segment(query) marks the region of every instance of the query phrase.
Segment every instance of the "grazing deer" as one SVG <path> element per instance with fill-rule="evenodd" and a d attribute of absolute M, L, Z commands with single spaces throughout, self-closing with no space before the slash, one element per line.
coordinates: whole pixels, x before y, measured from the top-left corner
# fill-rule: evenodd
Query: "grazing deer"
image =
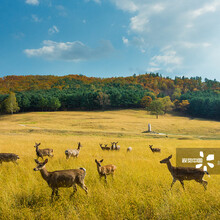
<path fill-rule="evenodd" d="M 70 157 L 74 157 L 72 158 L 76 157 L 77 158 L 79 154 L 80 150 L 82 146 L 80 142 L 78 144 L 78 148 L 76 149 L 69 149 L 65 151 L 66 159 L 69 159 Z"/>
<path fill-rule="evenodd" d="M 65 170 L 61 170 L 57 171 L 49 172 L 46 170 L 45 166 L 48 161 L 48 159 L 41 163 L 36 158 L 35 161 L 37 165 L 38 166 L 32 170 L 36 171 L 40 171 L 41 174 L 43 179 L 47 182 L 49 186 L 52 190 L 51 199 L 51 201 L 53 201 L 54 193 L 56 196 L 60 196 L 58 194 L 58 190 L 60 187 L 64 187 L 68 188 L 69 187 L 73 187 L 73 192 L 71 196 L 77 191 L 76 184 L 82 188 L 86 193 L 87 195 L 88 191 L 87 188 L 84 183 L 84 179 L 86 174 L 86 169 L 84 168 Z"/>
<path fill-rule="evenodd" d="M 128 147 L 127 150 L 127 152 L 131 152 L 132 151 L 132 147 Z"/>
<path fill-rule="evenodd" d="M 150 148 L 153 153 L 157 152 L 160 153 L 161 151 L 161 149 L 159 148 L 153 148 L 153 145 L 149 145 Z"/>
<path fill-rule="evenodd" d="M 102 145 L 103 144 L 99 144 L 102 150 L 108 150 L 109 152 L 110 148 L 109 146 L 108 148 L 106 143 L 104 148 Z"/>
<path fill-rule="evenodd" d="M 98 162 L 95 158 L 95 161 L 97 165 L 97 170 L 100 176 L 100 180 L 104 175 L 105 179 L 105 180 L 107 184 L 107 175 L 111 174 L 112 176 L 113 179 L 114 171 L 116 170 L 116 166 L 114 165 L 109 165 L 101 166 L 101 164 L 103 161 L 103 159 L 99 161 Z"/>
<path fill-rule="evenodd" d="M 34 148 L 35 146 L 36 150 L 37 160 L 40 156 L 43 160 L 43 156 L 47 156 L 51 157 L 55 156 L 53 154 L 53 149 L 45 148 L 47 149 L 39 149 L 39 145 L 42 143 L 37 144 L 36 142 Z"/>
<path fill-rule="evenodd" d="M 171 187 L 172 189 L 172 187 L 176 181 L 177 180 L 179 180 L 184 190 L 185 190 L 183 181 L 186 180 L 194 180 L 202 184 L 205 190 L 208 183 L 206 182 L 208 181 L 203 180 L 203 177 L 205 173 L 208 175 L 210 174 L 206 171 L 204 171 L 201 169 L 190 167 L 173 167 L 171 164 L 170 160 L 172 157 L 172 155 L 168 156 L 170 157 L 164 159 L 159 162 L 162 163 L 166 163 L 169 170 L 173 178 L 173 183 L 172 181 Z"/>
<path fill-rule="evenodd" d="M 18 164 L 17 161 L 17 159 L 20 159 L 19 156 L 13 153 L 0 153 L 0 164 L 2 164 L 2 162 L 12 162 Z"/>
<path fill-rule="evenodd" d="M 105 150 L 109 151 L 111 148 L 107 146 L 109 145 L 105 144 L 105 148 L 104 146 Z"/>

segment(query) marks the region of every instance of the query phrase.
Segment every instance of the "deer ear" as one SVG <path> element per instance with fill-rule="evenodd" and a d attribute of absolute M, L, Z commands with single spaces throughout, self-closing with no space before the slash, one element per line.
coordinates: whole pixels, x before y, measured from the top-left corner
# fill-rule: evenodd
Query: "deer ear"
<path fill-rule="evenodd" d="M 97 163 L 97 159 L 95 159 L 96 164 Z"/>
<path fill-rule="evenodd" d="M 172 158 L 172 155 L 171 155 L 167 158 L 170 159 Z"/>
<path fill-rule="evenodd" d="M 103 159 L 101 160 L 99 161 L 102 162 L 103 162 L 104 159 Z"/>
<path fill-rule="evenodd" d="M 35 161 L 38 165 L 39 163 L 39 162 L 36 158 Z"/>
<path fill-rule="evenodd" d="M 45 165 L 48 161 L 48 159 L 45 159 L 44 163 Z"/>

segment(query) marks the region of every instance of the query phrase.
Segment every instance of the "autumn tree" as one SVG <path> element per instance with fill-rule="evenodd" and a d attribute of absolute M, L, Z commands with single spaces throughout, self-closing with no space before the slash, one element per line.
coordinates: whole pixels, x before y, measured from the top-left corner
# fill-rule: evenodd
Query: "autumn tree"
<path fill-rule="evenodd" d="M 150 106 L 151 102 L 152 102 L 152 98 L 149 96 L 145 96 L 141 99 L 140 103 L 141 107 L 145 108 Z"/>

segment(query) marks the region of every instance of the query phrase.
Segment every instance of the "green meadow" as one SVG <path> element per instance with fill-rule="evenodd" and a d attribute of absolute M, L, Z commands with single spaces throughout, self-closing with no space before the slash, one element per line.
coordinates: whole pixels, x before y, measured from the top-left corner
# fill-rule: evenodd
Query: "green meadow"
<path fill-rule="evenodd" d="M 1 163 L 0 168 L 0 219 L 107 219 L 216 219 L 220 219 L 220 175 L 203 176 L 208 183 L 206 192 L 202 185 L 194 181 L 185 181 L 185 193 L 177 181 L 170 191 L 170 185 L 173 179 L 166 165 L 158 162 L 172 154 L 171 164 L 175 166 L 176 156 L 175 158 L 176 148 L 181 147 L 193 148 L 198 147 L 220 147 L 220 122 L 178 116 L 166 114 L 158 119 L 142 110 L 114 110 L 116 111 L 70 112 L 43 112 L 23 113 L 0 116 L 0 152 L 15 153 L 19 155 L 18 165 L 11 163 Z M 34 171 L 36 154 L 34 147 L 35 143 L 41 143 L 40 148 L 54 148 L 54 157 L 49 159 L 45 169 L 52 171 L 65 169 L 86 168 L 85 184 L 88 188 L 88 196 L 79 186 L 77 193 L 71 198 L 72 188 L 59 188 L 60 198 L 52 203 L 50 202 L 51 190 L 41 176 L 40 172 Z M 104 159 L 102 165 L 113 164 L 117 166 L 114 179 L 108 176 L 106 185 L 104 179 L 100 181 L 96 166 L 95 159 Z M 83 145 L 78 158 L 66 160 L 64 153 L 66 149 L 76 149 L 78 141 Z M 112 151 L 102 151 L 98 144 L 109 144 L 117 140 L 121 148 L 120 152 Z M 149 148 L 149 144 L 162 149 L 161 153 L 153 154 Z M 147 128 L 151 122 L 152 130 L 162 135 L 143 133 Z M 127 153 L 127 147 L 132 147 L 132 151 Z"/>

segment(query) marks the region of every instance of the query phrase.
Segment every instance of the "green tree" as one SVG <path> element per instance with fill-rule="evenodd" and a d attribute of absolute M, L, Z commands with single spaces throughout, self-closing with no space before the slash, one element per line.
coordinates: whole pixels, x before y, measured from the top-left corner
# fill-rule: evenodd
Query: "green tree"
<path fill-rule="evenodd" d="M 48 106 L 50 110 L 54 111 L 61 107 L 61 104 L 58 98 L 54 97 L 52 97 L 48 99 Z"/>
<path fill-rule="evenodd" d="M 172 95 L 172 100 L 179 99 L 181 95 L 181 89 L 179 88 L 175 88 L 175 89 Z"/>
<path fill-rule="evenodd" d="M 3 101 L 3 105 L 4 111 L 5 113 L 9 113 L 13 114 L 14 112 L 18 112 L 20 109 L 17 102 L 16 98 L 15 93 L 10 93 L 8 97 Z"/>
<path fill-rule="evenodd" d="M 150 105 L 147 109 L 151 112 L 152 115 L 156 115 L 157 118 L 157 120 L 159 115 L 163 115 L 164 113 L 163 108 L 164 110 L 163 102 L 162 104 L 161 100 L 157 99 L 158 100 L 153 100 Z"/>
<path fill-rule="evenodd" d="M 170 97 L 168 96 L 164 96 L 166 97 L 160 98 L 158 99 L 162 102 L 163 106 L 163 110 L 165 114 L 166 113 L 171 110 L 172 110 L 172 109 L 174 105 L 171 101 Z"/>

